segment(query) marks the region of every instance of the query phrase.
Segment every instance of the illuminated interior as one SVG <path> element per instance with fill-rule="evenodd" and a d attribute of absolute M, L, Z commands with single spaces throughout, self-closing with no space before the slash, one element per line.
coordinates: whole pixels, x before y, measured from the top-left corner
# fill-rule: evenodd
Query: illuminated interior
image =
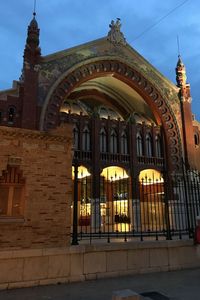
<path fill-rule="evenodd" d="M 164 182 L 162 175 L 160 172 L 154 169 L 144 169 L 146 170 L 142 170 L 139 175 L 139 181 L 143 183 L 144 184 L 148 184 L 159 183 Z"/>
<path fill-rule="evenodd" d="M 104 168 L 101 174 L 101 176 L 105 178 L 107 180 L 112 181 L 116 181 L 116 180 L 128 178 L 128 176 L 126 172 L 123 168 L 116 166 L 109 166 L 111 167 Z"/>
<path fill-rule="evenodd" d="M 98 77 L 94 79 L 89 80 L 81 84 L 73 90 L 63 102 L 62 106 L 60 110 L 61 112 L 74 114 L 81 115 L 79 114 L 91 116 L 94 112 L 99 115 L 100 118 L 108 118 L 115 120 L 126 120 L 128 116 L 133 115 L 136 122 L 142 124 L 142 122 L 151 125 L 152 123 L 157 124 L 161 122 L 154 115 L 148 104 L 146 102 L 141 95 L 138 94 L 135 90 L 125 83 L 109 74 L 109 75 Z"/>
<path fill-rule="evenodd" d="M 91 176 L 91 175 L 86 167 L 85 167 L 81 165 L 81 166 L 78 167 L 78 179 L 81 179 L 86 177 Z M 74 181 L 74 166 L 72 166 L 72 178 Z"/>
<path fill-rule="evenodd" d="M 109 104 L 111 109 L 116 110 L 118 106 L 122 107 L 126 112 L 126 114 L 132 112 L 136 112 L 141 115 L 145 116 L 154 122 L 155 122 L 154 116 L 149 107 L 145 101 L 136 91 L 120 80 L 114 77 L 110 74 L 111 75 L 104 76 L 89 80 L 81 84 L 81 85 L 74 89 L 72 95 L 69 96 L 73 98 L 73 93 L 76 95 L 81 95 L 81 92 L 85 91 L 89 92 L 95 90 L 107 96 L 111 99 L 115 99 L 115 105 L 111 105 L 111 103 L 106 103 Z M 93 98 L 92 101 L 87 101 L 87 105 L 94 103 Z M 81 97 L 77 99 L 85 101 Z M 102 99 L 106 104 L 104 96 Z"/>
<path fill-rule="evenodd" d="M 117 166 L 113 166 L 104 168 L 101 174 L 101 197 L 98 201 L 98 203 L 94 203 L 94 201 L 91 196 L 91 175 L 86 167 L 82 166 L 79 166 L 78 171 L 78 207 L 79 225 L 83 231 L 87 232 L 87 226 L 92 226 L 93 220 L 98 220 L 98 224 L 105 229 L 103 230 L 108 230 L 108 226 L 113 228 L 112 229 L 117 232 L 118 231 L 122 232 L 128 230 L 130 226 L 129 205 L 128 192 L 127 183 L 128 185 L 128 176 L 126 171 L 122 168 Z M 71 172 L 74 180 L 74 166 Z M 109 190 L 109 195 L 106 195 L 106 190 Z M 93 209 L 95 204 L 95 210 Z"/>
<path fill-rule="evenodd" d="M 158 226 L 162 226 L 165 217 L 164 212 L 165 208 L 164 201 L 164 184 L 163 186 L 164 181 L 161 173 L 154 169 L 146 169 L 141 171 L 139 176 L 139 180 L 141 184 L 140 190 L 143 195 L 141 198 L 140 206 L 141 214 L 141 222 L 142 230 L 157 230 Z"/>

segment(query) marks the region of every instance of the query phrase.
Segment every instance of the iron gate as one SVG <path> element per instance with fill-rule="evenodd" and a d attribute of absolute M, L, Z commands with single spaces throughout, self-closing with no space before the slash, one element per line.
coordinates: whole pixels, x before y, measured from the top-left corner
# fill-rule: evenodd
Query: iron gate
<path fill-rule="evenodd" d="M 182 175 L 166 176 L 150 180 L 147 176 L 140 179 L 135 179 L 125 176 L 120 176 L 116 173 L 108 179 L 100 175 L 99 185 L 100 194 L 98 198 L 92 198 L 92 176 L 87 176 L 82 178 L 78 178 L 78 169 L 77 173 L 74 177 L 74 200 L 72 216 L 73 220 L 72 235 L 72 244 L 78 244 L 78 241 L 85 240 L 91 241 L 104 238 L 107 242 L 132 239 L 137 239 L 141 240 L 149 238 L 158 240 L 163 238 L 170 239 L 174 238 L 193 237 L 196 221 L 196 216 L 200 214 L 200 178 L 199 173 L 189 171 Z"/>

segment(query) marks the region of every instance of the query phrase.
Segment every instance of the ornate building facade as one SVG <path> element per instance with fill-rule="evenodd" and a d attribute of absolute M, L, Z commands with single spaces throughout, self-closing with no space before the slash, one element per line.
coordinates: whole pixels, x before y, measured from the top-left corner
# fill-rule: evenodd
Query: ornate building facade
<path fill-rule="evenodd" d="M 162 232 L 167 227 L 179 228 L 173 218 L 174 203 L 170 208 L 163 199 L 166 194 L 166 181 L 171 176 L 181 176 L 185 170 L 200 170 L 199 154 L 200 123 L 194 120 L 191 110 L 190 86 L 187 82 L 185 66 L 179 56 L 176 68 L 176 85 L 168 80 L 127 43 L 121 30 L 120 19 L 111 22 L 109 31 L 106 37 L 56 53 L 45 56 L 41 55 L 38 24 L 34 15 L 28 29 L 24 55 L 23 71 L 19 81 L 15 81 L 11 89 L 0 92 L 0 133 L 1 137 L 0 170 L 0 226 L 4 229 L 0 241 L 1 247 L 36 247 L 69 244 L 71 229 L 73 233 L 73 244 L 77 243 L 77 230 L 82 234 L 117 232 Z M 169 200 L 181 200 L 182 189 L 175 193 L 173 186 Z M 8 241 L 7 237 L 10 232 L 16 232 Z M 166 207 L 169 215 L 166 219 Z"/>

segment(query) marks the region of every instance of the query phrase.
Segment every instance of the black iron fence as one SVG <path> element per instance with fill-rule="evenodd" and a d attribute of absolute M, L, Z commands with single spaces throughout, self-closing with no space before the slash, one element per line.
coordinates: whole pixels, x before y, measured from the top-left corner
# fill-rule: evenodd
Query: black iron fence
<path fill-rule="evenodd" d="M 186 237 L 193 238 L 196 222 L 196 216 L 200 214 L 200 177 L 199 173 L 192 171 L 188 171 L 181 175 L 166 176 L 160 177 L 149 174 L 145 175 L 143 178 L 135 179 L 129 177 L 124 174 L 120 175 L 116 173 L 112 176 L 100 176 L 99 185 L 100 196 L 94 199 L 92 196 L 92 176 L 78 178 L 78 169 L 74 181 L 74 203 L 72 211 L 73 224 L 72 231 L 72 244 L 76 244 L 81 241 L 88 240 L 91 242 L 98 239 L 104 240 L 108 242 L 122 240 L 126 241 L 132 239 L 143 240 L 147 238 L 156 239 L 172 239 L 176 238 L 181 239 Z"/>

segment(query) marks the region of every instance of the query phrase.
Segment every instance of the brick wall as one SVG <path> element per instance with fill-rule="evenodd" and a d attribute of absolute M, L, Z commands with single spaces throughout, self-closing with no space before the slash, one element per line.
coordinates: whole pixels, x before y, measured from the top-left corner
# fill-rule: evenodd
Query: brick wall
<path fill-rule="evenodd" d="M 72 193 L 71 174 L 71 161 L 72 157 L 71 148 L 72 143 L 71 136 L 71 128 L 68 124 L 49 133 L 20 129 L 4 127 L 0 127 L 0 176 L 2 175 L 2 171 L 6 169 L 10 161 L 14 162 L 17 161 L 25 179 L 24 214 L 24 218 L 0 217 L 0 249 L 11 248 L 38 248 L 57 247 L 69 245 L 70 241 L 70 210 Z"/>

